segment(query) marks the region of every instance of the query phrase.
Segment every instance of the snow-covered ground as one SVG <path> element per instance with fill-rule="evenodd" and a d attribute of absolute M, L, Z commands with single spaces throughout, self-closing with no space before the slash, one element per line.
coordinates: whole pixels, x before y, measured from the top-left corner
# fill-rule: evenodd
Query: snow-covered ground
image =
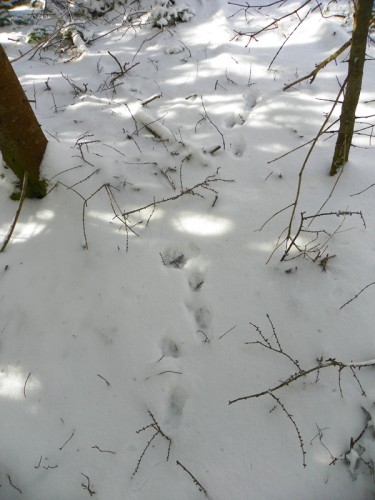
<path fill-rule="evenodd" d="M 345 364 L 375 359 L 374 322 L 375 274 L 374 152 L 369 129 L 356 136 L 350 159 L 339 179 L 328 175 L 336 137 L 326 134 L 318 142 L 306 166 L 292 234 L 298 229 L 301 211 L 308 217 L 319 212 L 337 214 L 317 217 L 297 239 L 301 249 L 307 244 L 308 255 L 281 262 L 285 244 L 271 255 L 290 218 L 297 187 L 298 178 L 309 144 L 274 162 L 268 162 L 314 139 L 345 77 L 347 52 L 320 72 L 311 86 L 307 80 L 284 92 L 283 85 L 306 75 L 350 37 L 347 2 L 331 3 L 324 19 L 318 9 L 309 15 L 268 68 L 277 51 L 299 21 L 296 15 L 250 41 L 234 32 L 256 30 L 304 2 L 289 2 L 280 8 L 242 10 L 224 0 L 186 0 L 193 17 L 163 30 L 152 26 L 149 5 L 130 2 L 101 18 L 67 17 L 65 3 L 57 4 L 59 25 L 76 46 L 61 51 L 61 38 L 47 50 L 27 43 L 27 36 L 38 27 L 51 34 L 56 27 L 57 15 L 18 8 L 19 15 L 29 16 L 33 24 L 11 24 L 0 29 L 0 41 L 11 60 L 49 142 L 42 169 L 51 191 L 43 200 L 26 200 L 13 236 L 0 259 L 0 351 L 1 499 L 59 500 L 95 498 L 103 500 L 178 500 L 341 499 L 373 499 L 375 367 L 324 367 L 258 398 L 229 402 L 276 387 L 290 376 L 334 359 Z M 18 206 L 8 198 L 15 186 L 11 171 L 2 169 L 0 192 L 1 199 L 0 236 L 4 240 Z M 370 59 L 366 65 L 358 116 L 374 115 L 375 66 Z M 315 259 L 314 244 L 322 253 Z M 339 117 L 336 109 L 330 123 Z"/>

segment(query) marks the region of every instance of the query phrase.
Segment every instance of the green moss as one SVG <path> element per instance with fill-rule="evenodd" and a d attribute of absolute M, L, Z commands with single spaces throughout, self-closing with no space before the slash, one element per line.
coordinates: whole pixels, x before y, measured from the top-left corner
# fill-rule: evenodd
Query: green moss
<path fill-rule="evenodd" d="M 26 191 L 26 198 L 37 199 L 41 199 L 45 197 L 47 193 L 47 189 L 48 185 L 47 181 L 43 179 L 36 182 L 29 182 Z M 10 199 L 15 201 L 19 201 L 21 196 L 21 183 L 18 183 L 16 187 L 17 189 L 10 195 Z"/>
<path fill-rule="evenodd" d="M 27 43 L 31 44 L 35 43 L 37 44 L 41 42 L 45 41 L 49 38 L 50 34 L 46 28 L 35 28 L 34 30 L 30 32 L 27 36 Z"/>

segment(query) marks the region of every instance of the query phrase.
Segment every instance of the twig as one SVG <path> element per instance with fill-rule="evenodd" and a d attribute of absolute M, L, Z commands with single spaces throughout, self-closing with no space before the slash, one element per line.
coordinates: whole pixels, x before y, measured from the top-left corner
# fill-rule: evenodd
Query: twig
<path fill-rule="evenodd" d="M 93 176 L 100 172 L 101 169 L 99 168 L 87 176 L 83 179 L 79 181 L 76 182 L 68 187 L 68 189 L 71 189 L 76 186 L 86 181 L 92 177 Z M 96 142 L 98 141 L 94 141 L 92 142 Z"/>
<path fill-rule="evenodd" d="M 22 490 L 20 488 L 13 484 L 13 483 L 9 474 L 7 474 L 7 477 L 10 485 L 21 494 L 22 494 Z"/>
<path fill-rule="evenodd" d="M 214 127 L 218 132 L 222 138 L 223 148 L 225 151 L 226 147 L 224 136 L 217 126 L 215 125 L 209 116 L 206 110 L 203 99 L 203 96 L 201 96 L 201 100 L 205 115 L 204 116 Z"/>
<path fill-rule="evenodd" d="M 180 43 L 185 47 L 189 54 L 189 57 L 182 60 L 185 62 L 187 61 L 187 59 L 192 57 L 192 55 L 190 49 L 188 47 L 183 41 L 179 40 Z"/>
<path fill-rule="evenodd" d="M 250 43 L 253 38 L 255 41 L 257 36 L 264 32 L 272 29 L 276 29 L 279 22 L 284 19 L 296 14 L 308 4 L 309 4 L 311 0 L 307 0 L 307 1 L 294 10 L 276 19 L 275 19 L 265 26 L 257 31 L 252 33 L 246 32 L 239 32 L 235 31 L 236 35 L 232 38 L 235 39 L 241 36 L 246 36 L 250 38 L 246 46 L 247 47 Z M 235 5 L 243 7 L 247 9 L 250 8 L 250 4 L 245 5 L 237 4 L 229 2 L 231 5 Z M 268 7 L 274 4 L 268 4 L 270 5 L 259 6 L 257 7 Z M 282 3 L 280 1 L 273 3 Z M 251 7 L 256 8 L 257 6 L 253 6 Z"/>
<path fill-rule="evenodd" d="M 375 284 L 375 282 L 373 282 L 367 285 L 362 289 L 353 297 L 345 303 L 340 307 L 340 310 L 344 308 L 347 305 L 353 301 L 363 292 L 368 288 L 373 285 Z"/>
<path fill-rule="evenodd" d="M 157 435 L 159 434 L 158 431 L 156 431 L 151 438 L 147 443 L 141 454 L 139 458 L 136 466 L 132 474 L 131 478 L 133 478 L 138 471 L 141 464 L 141 462 L 146 453 L 147 450 Z"/>
<path fill-rule="evenodd" d="M 293 238 L 289 238 L 289 242 L 281 259 L 281 261 L 292 260 L 288 256 L 293 248 L 297 249 L 298 254 L 297 256 L 303 255 L 311 258 L 314 262 L 322 256 L 327 247 L 327 244 L 332 237 L 337 233 L 343 224 L 346 216 L 359 215 L 365 228 L 366 228 L 366 224 L 362 212 L 340 211 L 335 212 L 319 213 L 306 217 L 304 212 L 300 213 L 301 218 L 299 226 Z M 328 233 L 325 231 L 311 231 L 304 229 L 306 221 L 310 220 L 309 227 L 314 220 L 319 217 L 332 216 L 340 217 L 344 217 L 344 219 L 335 231 L 322 243 L 316 243 L 312 249 L 307 247 L 317 240 L 319 233 Z M 317 236 L 306 245 L 304 249 L 300 248 L 296 242 L 301 235 L 301 233 L 306 233 L 308 232 L 314 232 Z M 309 255 L 315 253 L 317 255 L 313 258 Z"/>
<path fill-rule="evenodd" d="M 203 343 L 210 343 L 210 340 L 206 334 L 203 330 L 200 329 L 195 332 L 197 333 L 201 333 L 204 337 Z"/>
<path fill-rule="evenodd" d="M 309 226 L 312 224 L 315 219 L 315 217 L 319 215 L 321 211 L 326 205 L 332 196 L 333 193 L 344 171 L 345 166 L 340 171 L 340 172 L 336 179 L 330 192 L 327 197 L 318 210 L 315 216 L 313 217 L 312 218 L 309 224 Z"/>
<path fill-rule="evenodd" d="M 27 188 L 28 177 L 28 173 L 29 172 L 25 171 L 23 179 L 22 189 L 21 192 L 18 208 L 15 215 L 13 222 L 0 250 L 0 252 L 4 252 L 10 240 L 18 220 L 26 194 Z"/>
<path fill-rule="evenodd" d="M 109 450 L 105 450 L 101 449 L 98 445 L 94 445 L 93 447 L 92 445 L 92 449 L 96 449 L 102 453 L 116 454 L 116 452 Z"/>
<path fill-rule="evenodd" d="M 365 192 L 371 188 L 375 186 L 375 183 L 372 184 L 366 188 L 356 193 L 350 195 L 350 197 L 356 196 L 361 194 Z"/>
<path fill-rule="evenodd" d="M 354 447 L 360 440 L 363 437 L 367 430 L 371 425 L 371 414 L 363 407 L 361 407 L 365 415 L 366 419 L 365 425 L 359 433 L 357 437 L 353 438 L 353 437 L 350 438 L 350 442 L 349 449 L 345 452 L 339 457 L 335 457 L 329 452 L 331 456 L 332 460 L 330 463 L 331 466 L 337 463 L 337 461 L 342 460 L 349 464 L 349 457 L 350 453 L 354 448 Z M 359 458 L 363 463 L 369 467 L 371 472 L 374 473 L 374 468 L 373 464 L 370 465 L 369 463 L 361 458 Z"/>
<path fill-rule="evenodd" d="M 275 55 L 271 61 L 267 69 L 270 70 L 274 62 L 288 41 L 293 35 L 301 25 L 306 18 L 310 15 L 311 11 L 312 10 L 308 10 L 306 14 L 299 22 L 293 30 L 288 35 L 283 42 L 277 51 Z"/>
<path fill-rule="evenodd" d="M 124 65 L 121 65 L 121 64 L 117 58 L 109 51 L 108 52 L 108 53 L 116 62 L 119 67 L 119 71 L 117 72 L 112 72 L 113 76 L 110 80 L 109 84 L 113 87 L 114 87 L 114 82 L 119 78 L 123 76 L 128 72 L 135 67 L 141 63 L 139 62 L 135 63 L 131 65 L 131 66 L 127 68 L 128 63 L 124 63 Z"/>
<path fill-rule="evenodd" d="M 273 218 L 281 213 L 294 205 L 294 203 L 291 204 L 281 209 L 276 212 L 263 223 L 261 227 L 253 231 L 256 232 L 260 232 Z"/>
<path fill-rule="evenodd" d="M 353 362 L 347 363 L 339 361 L 333 358 L 328 358 L 328 359 L 309 369 L 304 369 L 300 372 L 296 373 L 292 375 L 275 386 L 266 390 L 246 396 L 243 396 L 229 401 L 229 405 L 237 402 L 260 397 L 265 395 L 271 392 L 273 393 L 278 390 L 289 385 L 297 380 L 310 374 L 321 370 L 325 368 L 332 367 L 336 367 L 341 371 L 346 368 L 356 368 L 371 367 L 375 366 L 375 360 L 370 360 L 363 362 Z"/>
<path fill-rule="evenodd" d="M 220 147 L 222 146 L 218 145 L 214 147 L 208 151 L 211 155 L 215 155 L 213 154 L 222 148 Z"/>
<path fill-rule="evenodd" d="M 129 112 L 132 118 L 135 125 L 135 132 L 137 136 L 139 134 L 137 121 L 136 120 L 128 104 L 126 102 L 125 105 Z"/>
<path fill-rule="evenodd" d="M 87 480 L 87 484 L 86 485 L 82 483 L 82 487 L 87 490 L 90 495 L 90 497 L 96 494 L 96 492 L 95 491 L 91 489 L 90 478 L 86 475 L 82 473 L 81 473 L 86 479 Z"/>
<path fill-rule="evenodd" d="M 237 326 L 238 325 L 234 325 L 233 327 L 228 330 L 218 338 L 220 340 L 221 339 L 227 334 L 234 330 Z"/>
<path fill-rule="evenodd" d="M 152 420 L 151 424 L 147 425 L 136 431 L 137 434 L 139 434 L 145 430 L 151 428 L 155 430 L 155 432 L 147 443 L 141 454 L 139 458 L 136 466 L 132 474 L 131 478 L 133 478 L 138 471 L 140 467 L 142 460 L 151 444 L 155 438 L 160 434 L 164 439 L 168 441 L 168 447 L 166 461 L 170 460 L 169 459 L 171 446 L 172 444 L 172 439 L 163 432 L 159 424 L 150 410 L 147 411 Z"/>
<path fill-rule="evenodd" d="M 74 429 L 71 435 L 66 441 L 59 449 L 60 452 L 73 437 L 75 433 Z"/>
<path fill-rule="evenodd" d="M 147 98 L 140 102 L 143 107 L 145 106 L 151 102 L 162 97 L 162 94 L 160 93 L 149 97 L 150 98 Z"/>
<path fill-rule="evenodd" d="M 262 339 L 262 341 L 257 341 L 247 342 L 244 344 L 250 345 L 254 345 L 258 344 L 276 353 L 283 355 L 293 363 L 297 369 L 300 374 L 303 371 L 300 366 L 298 361 L 294 359 L 286 352 L 282 348 L 275 329 L 270 317 L 267 313 L 266 316 L 271 326 L 273 334 L 271 338 L 275 338 L 276 343 L 277 347 L 273 347 L 270 341 L 262 332 L 260 328 L 256 325 L 250 322 L 250 325 L 253 326 Z"/>
<path fill-rule="evenodd" d="M 69 83 L 73 90 L 74 95 L 77 96 L 81 94 L 85 94 L 87 92 L 88 84 L 84 83 L 83 82 L 83 87 L 81 87 L 78 85 L 66 75 L 64 75 L 61 71 L 61 76 Z"/>
<path fill-rule="evenodd" d="M 31 375 L 31 373 L 30 371 L 25 381 L 24 386 L 24 396 L 26 399 L 26 385 Z"/>
<path fill-rule="evenodd" d="M 195 485 L 198 486 L 199 491 L 201 491 L 207 498 L 208 496 L 207 490 L 202 486 L 202 485 L 196 478 L 181 462 L 177 460 L 176 463 L 179 466 L 191 477 Z"/>
<path fill-rule="evenodd" d="M 318 432 L 313 438 L 310 442 L 311 447 L 312 445 L 312 444 L 316 437 L 318 437 L 320 443 L 325 449 L 332 459 L 334 459 L 334 457 L 333 455 L 327 446 L 323 442 L 323 430 L 327 430 L 329 428 L 325 428 L 321 429 L 316 423 L 316 425 Z"/>
<path fill-rule="evenodd" d="M 29 53 L 35 51 L 29 59 L 32 59 L 38 51 L 42 49 L 43 47 L 47 47 L 50 41 L 58 34 L 60 30 L 56 29 L 48 38 L 47 40 L 43 40 L 40 42 L 35 46 L 30 49 L 16 58 L 11 60 L 11 64 L 12 64 L 17 61 L 29 54 Z"/>
<path fill-rule="evenodd" d="M 287 156 L 292 153 L 297 151 L 302 148 L 312 143 L 314 139 L 312 139 L 294 148 L 283 154 L 268 161 L 267 164 L 270 164 L 279 160 Z"/>
<path fill-rule="evenodd" d="M 103 380 L 107 385 L 108 386 L 110 386 L 110 384 L 108 380 L 101 375 L 99 374 L 96 375 Z"/>
<path fill-rule="evenodd" d="M 165 370 L 161 372 L 160 372 L 157 374 L 158 376 L 161 375 L 168 373 L 170 373 L 182 375 L 182 372 L 170 370 Z"/>
<path fill-rule="evenodd" d="M 212 183 L 217 182 L 235 182 L 231 179 L 221 179 L 217 177 L 219 170 L 218 168 L 215 173 L 209 176 L 203 181 L 198 183 L 193 186 L 188 188 L 184 188 L 180 193 L 174 196 L 168 198 L 164 198 L 160 200 L 154 201 L 140 208 L 134 209 L 126 212 L 122 212 L 122 217 L 127 218 L 134 213 L 138 213 L 151 207 L 164 203 L 171 201 L 174 201 L 179 198 L 186 195 L 197 195 L 196 190 L 200 188 L 213 191 L 214 190 L 210 187 Z"/>
<path fill-rule="evenodd" d="M 267 393 L 276 401 L 288 418 L 292 423 L 296 431 L 300 443 L 301 451 L 302 449 L 303 461 L 303 467 L 306 467 L 306 452 L 304 448 L 304 445 L 302 437 L 298 427 L 292 415 L 288 411 L 285 406 L 278 397 L 277 397 L 271 392 Z"/>
<path fill-rule="evenodd" d="M 351 45 L 352 39 L 347 40 L 342 46 L 316 66 L 314 70 L 307 75 L 294 81 L 291 83 L 284 86 L 283 89 L 284 91 L 311 77 L 310 84 L 314 81 L 319 71 L 325 67 L 329 63 L 334 60 Z"/>

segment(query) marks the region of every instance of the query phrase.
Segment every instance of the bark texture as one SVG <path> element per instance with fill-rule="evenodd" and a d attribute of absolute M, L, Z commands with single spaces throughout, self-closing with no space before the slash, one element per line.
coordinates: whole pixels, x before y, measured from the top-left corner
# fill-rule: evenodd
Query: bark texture
<path fill-rule="evenodd" d="M 14 171 L 18 178 L 22 181 L 25 173 L 28 172 L 28 182 L 26 192 L 26 196 L 30 198 L 43 198 L 46 193 L 46 182 L 40 178 L 40 167 L 47 144 L 47 140 L 42 131 L 24 91 L 2 46 L 0 44 L 0 148 L 5 164 Z"/>
<path fill-rule="evenodd" d="M 366 52 L 367 39 L 372 18 L 373 0 L 354 0 L 355 8 L 355 14 L 352 41 L 349 61 L 346 91 L 344 97 L 340 118 L 340 125 L 334 154 L 331 166 L 330 175 L 335 175 L 340 167 L 341 167 L 348 161 L 350 148 L 351 147 L 356 117 L 355 114 L 361 91 L 364 65 Z"/>

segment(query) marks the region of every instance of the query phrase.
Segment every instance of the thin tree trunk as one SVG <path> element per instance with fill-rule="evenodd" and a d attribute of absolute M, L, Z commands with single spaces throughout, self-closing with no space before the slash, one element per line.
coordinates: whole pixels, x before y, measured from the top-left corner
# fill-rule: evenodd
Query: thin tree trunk
<path fill-rule="evenodd" d="M 21 182 L 26 171 L 28 175 L 28 180 L 26 196 L 30 198 L 43 198 L 46 193 L 46 181 L 40 179 L 40 167 L 47 144 L 47 140 L 43 133 L 14 70 L 8 59 L 2 46 L 0 44 L 0 148 L 5 164 L 14 171 Z"/>
<path fill-rule="evenodd" d="M 330 172 L 331 176 L 336 174 L 339 168 L 343 166 L 348 160 L 355 124 L 355 114 L 361 91 L 364 64 L 366 51 L 367 39 L 372 17 L 373 0 L 354 0 L 355 6 L 355 12 L 353 33 L 348 70 L 348 77 L 345 96 L 343 101 L 340 119 L 340 125 Z"/>

